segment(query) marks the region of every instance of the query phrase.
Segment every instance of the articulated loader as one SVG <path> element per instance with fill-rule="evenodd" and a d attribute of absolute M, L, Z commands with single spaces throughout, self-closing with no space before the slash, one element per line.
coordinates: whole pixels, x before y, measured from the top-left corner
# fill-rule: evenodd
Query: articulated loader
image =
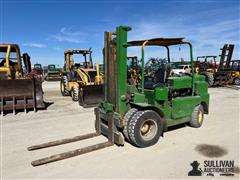
<path fill-rule="evenodd" d="M 101 74 L 99 72 L 99 67 L 97 63 L 96 65 L 96 69 L 93 68 L 92 57 L 92 51 L 90 50 L 66 50 L 64 53 L 65 60 L 64 65 L 64 70 L 60 85 L 61 92 L 63 96 L 71 96 L 73 101 L 78 101 L 80 106 L 86 107 L 96 105 L 98 100 L 102 99 L 103 93 L 103 78 Z M 73 55 L 76 55 L 74 54 L 82 55 L 84 59 L 84 61 L 79 63 L 80 62 L 74 62 Z"/>
<path fill-rule="evenodd" d="M 72 138 L 63 139 L 30 147 L 27 150 L 33 150 L 58 145 L 81 140 L 95 137 L 101 135 L 107 136 L 108 141 L 68 152 L 55 155 L 31 162 L 33 166 L 40 165 L 68 158 L 107 147 L 111 146 L 115 144 L 121 146 L 127 141 L 137 147 L 143 148 L 156 144 L 167 128 L 178 124 L 187 123 L 196 128 L 201 127 L 203 120 L 204 114 L 208 114 L 209 110 L 209 101 L 208 86 L 203 76 L 194 74 L 183 74 L 176 76 L 170 76 L 170 55 L 169 46 L 180 45 L 187 45 L 189 48 L 189 56 L 193 67 L 193 52 L 191 43 L 183 38 L 159 38 L 127 42 L 127 35 L 131 28 L 126 26 L 120 26 L 116 28 L 116 32 L 105 32 L 104 65 L 105 69 L 104 80 L 104 98 L 95 109 L 96 120 L 95 123 L 96 132 Z M 159 66 L 152 79 L 145 78 L 144 70 L 145 68 L 145 46 L 155 46 L 166 49 L 168 60 L 166 64 Z M 128 48 L 132 46 L 137 46 L 141 48 L 141 56 L 142 80 L 140 84 L 136 85 L 127 84 L 127 56 Z M 152 81 L 150 83 L 145 81 Z"/>
<path fill-rule="evenodd" d="M 15 115 L 16 110 L 24 109 L 26 113 L 28 109 L 34 109 L 35 112 L 37 108 L 45 108 L 45 104 L 43 100 L 43 95 L 42 84 L 41 80 L 37 76 L 31 69 L 30 56 L 25 52 L 21 57 L 19 46 L 16 44 L 0 44 L 0 109 L 2 116 L 5 111 L 12 110 Z M 25 71 L 23 68 L 22 61 L 24 63 Z"/>

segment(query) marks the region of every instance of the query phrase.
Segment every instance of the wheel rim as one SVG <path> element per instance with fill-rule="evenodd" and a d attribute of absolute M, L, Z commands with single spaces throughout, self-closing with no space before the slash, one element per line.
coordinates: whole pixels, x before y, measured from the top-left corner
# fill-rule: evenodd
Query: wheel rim
<path fill-rule="evenodd" d="M 236 78 L 235 80 L 235 84 L 238 85 L 240 84 L 240 78 Z"/>
<path fill-rule="evenodd" d="M 152 139 L 156 136 L 157 132 L 158 129 L 157 124 L 154 120 L 150 119 L 148 119 L 144 121 L 141 126 L 140 130 L 140 134 L 142 138 L 143 139 L 147 141 L 147 140 L 151 140 Z"/>
<path fill-rule="evenodd" d="M 201 124 L 203 120 L 203 114 L 200 110 L 198 113 L 198 120 L 199 124 Z"/>

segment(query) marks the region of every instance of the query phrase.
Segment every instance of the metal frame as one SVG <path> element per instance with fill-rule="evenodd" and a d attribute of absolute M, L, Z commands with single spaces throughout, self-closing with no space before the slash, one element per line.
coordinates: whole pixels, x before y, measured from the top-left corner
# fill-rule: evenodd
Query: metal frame
<path fill-rule="evenodd" d="M 92 51 L 91 49 L 89 50 L 75 49 L 71 50 L 69 49 L 64 51 L 64 55 L 65 61 L 68 61 L 69 62 L 68 66 L 70 66 L 65 69 L 69 71 L 71 67 L 74 63 L 74 59 L 73 62 L 70 62 L 70 60 L 71 55 L 76 54 L 82 54 L 84 57 L 84 61 L 86 65 L 88 61 L 88 59 L 87 61 L 86 55 L 89 54 L 89 66 L 86 68 L 93 68 L 92 55 Z M 69 59 L 67 59 L 68 57 Z"/>
<path fill-rule="evenodd" d="M 11 76 L 10 63 L 9 64 L 10 58 L 11 48 L 14 48 L 17 56 L 17 63 L 16 74 L 20 77 L 23 72 L 21 65 L 21 59 L 19 46 L 16 44 L 0 44 L 0 48 L 7 48 L 6 57 L 5 56 L 6 62 L 6 66 L 4 66 L 0 67 L 0 71 L 4 71 L 7 72 L 8 77 L 9 75 L 8 79 L 12 79 L 9 77 Z"/>
<path fill-rule="evenodd" d="M 142 61 L 141 65 L 142 67 L 140 68 L 144 69 L 145 61 L 144 50 L 145 46 L 162 46 L 167 48 L 167 51 L 168 61 L 170 64 L 170 53 L 169 46 L 176 45 L 184 44 L 188 44 L 190 49 L 189 54 L 190 54 L 190 58 L 191 66 L 194 67 L 193 62 L 193 57 L 192 46 L 190 42 L 183 38 L 154 38 L 156 39 L 142 40 L 138 41 L 134 41 L 128 42 L 128 46 L 141 46 L 141 59 Z M 142 71 L 141 91 L 143 94 L 144 92 L 144 71 Z M 194 73 L 196 72 L 192 71 L 192 87 L 194 93 Z"/>

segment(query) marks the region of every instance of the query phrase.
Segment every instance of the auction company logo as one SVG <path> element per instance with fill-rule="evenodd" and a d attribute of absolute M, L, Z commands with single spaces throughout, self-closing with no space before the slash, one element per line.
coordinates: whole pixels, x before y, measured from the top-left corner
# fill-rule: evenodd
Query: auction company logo
<path fill-rule="evenodd" d="M 204 176 L 202 175 L 209 176 L 213 176 L 217 175 L 222 176 L 234 176 L 234 160 L 205 160 L 203 163 L 202 169 L 200 164 L 198 161 L 194 161 L 191 163 L 190 164 L 192 167 L 192 171 L 191 169 L 188 173 L 188 176 Z"/>

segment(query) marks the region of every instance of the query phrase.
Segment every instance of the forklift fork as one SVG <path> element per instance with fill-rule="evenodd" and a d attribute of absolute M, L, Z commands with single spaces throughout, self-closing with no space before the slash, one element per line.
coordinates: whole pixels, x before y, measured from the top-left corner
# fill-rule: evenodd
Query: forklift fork
<path fill-rule="evenodd" d="M 106 147 L 113 146 L 114 144 L 114 124 L 113 113 L 108 113 L 108 126 L 107 131 L 108 133 L 106 135 L 108 139 L 108 141 L 101 143 L 96 144 L 82 148 L 54 155 L 40 159 L 31 162 L 32 166 L 37 166 L 57 161 L 65 159 L 83 154 L 105 148 Z M 29 151 L 45 148 L 60 145 L 78 141 L 86 139 L 88 139 L 99 136 L 102 134 L 101 129 L 101 121 L 99 115 L 99 109 L 95 107 L 96 119 L 96 132 L 74 137 L 73 138 L 69 138 L 53 141 L 29 147 L 28 148 Z"/>

